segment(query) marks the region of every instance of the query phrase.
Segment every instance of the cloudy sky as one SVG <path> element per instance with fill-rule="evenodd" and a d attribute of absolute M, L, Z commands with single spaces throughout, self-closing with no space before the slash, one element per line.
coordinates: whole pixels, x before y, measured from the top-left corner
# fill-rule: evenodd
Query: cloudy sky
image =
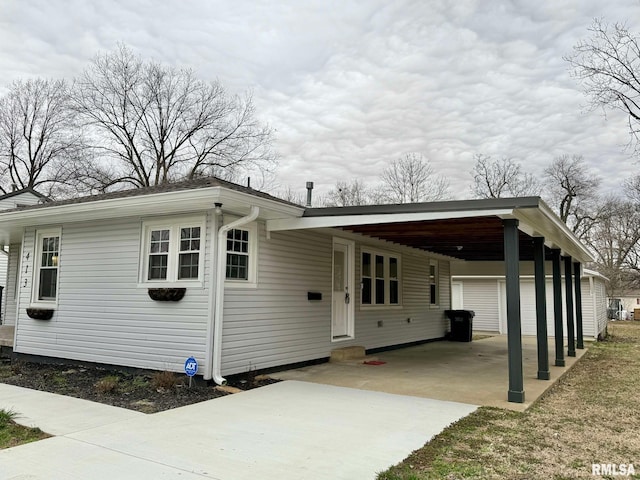
<path fill-rule="evenodd" d="M 640 0 L 353 0 L 254 0 L 248 1 L 186 0 L 0 0 L 0 94 L 14 79 L 34 77 L 74 78 L 98 52 L 110 51 L 121 41 L 140 55 L 173 65 L 193 67 L 202 79 L 218 78 L 233 94 L 252 89 L 259 116 L 276 130 L 276 146 L 280 156 L 278 183 L 304 191 L 304 181 L 313 180 L 319 193 L 326 192 L 338 180 L 360 179 L 373 185 L 388 162 L 408 152 L 420 152 L 430 159 L 438 173 L 449 178 L 455 198 L 469 197 L 474 153 L 511 157 L 533 173 L 540 173 L 553 158 L 561 154 L 582 154 L 595 172 L 604 178 L 603 188 L 615 191 L 620 181 L 640 168 L 624 149 L 629 139 L 624 116 L 585 110 L 586 100 L 562 57 L 568 55 L 577 41 L 588 36 L 587 29 L 595 16 L 609 22 L 625 22 L 630 30 L 640 33 Z"/>

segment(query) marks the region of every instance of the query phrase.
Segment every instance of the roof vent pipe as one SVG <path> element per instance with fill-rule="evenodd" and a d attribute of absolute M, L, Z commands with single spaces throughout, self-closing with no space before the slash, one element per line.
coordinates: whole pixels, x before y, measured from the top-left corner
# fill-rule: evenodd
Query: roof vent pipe
<path fill-rule="evenodd" d="M 306 207 L 309 208 L 312 206 L 312 191 L 314 187 L 314 183 L 308 181 L 307 183 L 306 181 L 307 196 Z"/>

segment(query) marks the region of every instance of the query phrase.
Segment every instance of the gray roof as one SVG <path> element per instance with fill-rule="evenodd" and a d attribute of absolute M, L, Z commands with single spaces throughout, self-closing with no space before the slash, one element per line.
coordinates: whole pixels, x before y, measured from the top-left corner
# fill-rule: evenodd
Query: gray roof
<path fill-rule="evenodd" d="M 48 197 L 36 191 L 32 188 L 26 188 L 18 190 L 17 190 L 0 196 L 0 200 L 2 200 L 26 193 L 30 193 L 40 198 L 45 201 L 49 201 Z"/>
<path fill-rule="evenodd" d="M 173 183 L 167 183 L 162 185 L 114 191 L 107 193 L 74 198 L 50 202 L 43 204 L 19 207 L 20 210 L 27 210 L 52 207 L 57 206 L 78 204 L 98 201 L 164 193 L 192 190 L 213 187 L 222 187 L 244 193 L 289 205 L 298 206 L 297 204 L 283 200 L 263 192 L 247 187 L 213 177 L 205 177 Z"/>

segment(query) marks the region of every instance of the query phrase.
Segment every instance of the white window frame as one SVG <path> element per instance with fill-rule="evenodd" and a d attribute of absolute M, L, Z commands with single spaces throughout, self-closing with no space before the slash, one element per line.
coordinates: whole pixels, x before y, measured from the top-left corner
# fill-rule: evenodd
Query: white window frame
<path fill-rule="evenodd" d="M 427 280 L 428 286 L 429 304 L 430 308 L 439 308 L 440 304 L 440 290 L 439 267 L 439 263 L 437 260 L 431 259 L 428 265 L 428 269 Z M 435 302 L 432 301 L 431 290 L 432 285 L 436 286 L 435 287 Z M 431 267 L 434 267 L 434 282 L 431 281 Z"/>
<path fill-rule="evenodd" d="M 183 217 L 169 217 L 147 220 L 142 222 L 139 280 L 139 287 L 150 288 L 193 287 L 203 287 L 204 278 L 206 235 L 206 219 L 204 215 Z M 178 279 L 179 272 L 180 238 L 181 228 L 200 227 L 200 245 L 198 263 L 198 279 Z M 151 232 L 160 229 L 169 230 L 169 246 L 167 268 L 167 276 L 166 280 L 156 279 L 148 280 Z"/>
<path fill-rule="evenodd" d="M 35 244 L 34 246 L 33 269 L 32 291 L 31 304 L 37 306 L 47 306 L 49 307 L 57 305 L 59 296 L 60 276 L 60 266 L 62 238 L 61 228 L 51 229 L 36 230 L 34 237 Z M 58 237 L 58 253 L 56 269 L 57 270 L 56 279 L 56 295 L 54 299 L 39 299 L 41 263 L 42 249 L 42 239 L 46 237 Z"/>
<path fill-rule="evenodd" d="M 257 222 L 252 222 L 238 227 L 231 230 L 240 230 L 247 231 L 249 236 L 248 241 L 248 279 L 234 279 L 226 278 L 226 261 L 227 253 L 238 253 L 233 251 L 229 252 L 226 247 L 227 238 L 224 239 L 225 245 L 225 264 L 223 267 L 225 270 L 225 288 L 257 288 L 258 274 L 258 233 Z"/>
<path fill-rule="evenodd" d="M 360 248 L 360 283 L 361 289 L 359 302 L 361 309 L 398 308 L 402 308 L 403 304 L 402 285 L 402 258 L 401 254 L 395 252 L 383 251 L 366 247 Z M 362 293 L 364 286 L 363 279 L 363 254 L 369 254 L 371 258 L 371 277 L 366 277 L 371 279 L 371 304 L 366 304 L 362 303 Z M 390 258 L 395 258 L 397 261 L 397 277 L 393 279 L 398 281 L 398 303 L 390 304 L 391 291 Z M 375 303 L 376 299 L 376 278 L 384 278 L 384 303 Z M 383 277 L 376 277 L 375 264 L 376 256 L 383 256 Z"/>

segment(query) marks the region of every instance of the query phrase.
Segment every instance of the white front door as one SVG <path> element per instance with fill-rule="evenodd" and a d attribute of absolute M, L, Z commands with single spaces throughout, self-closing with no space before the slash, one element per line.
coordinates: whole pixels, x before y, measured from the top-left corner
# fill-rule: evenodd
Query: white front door
<path fill-rule="evenodd" d="M 332 339 L 337 340 L 341 339 L 352 338 L 354 333 L 353 322 L 353 292 L 353 249 L 354 251 L 353 243 L 342 239 L 334 239 L 333 248 L 332 317 Z"/>

